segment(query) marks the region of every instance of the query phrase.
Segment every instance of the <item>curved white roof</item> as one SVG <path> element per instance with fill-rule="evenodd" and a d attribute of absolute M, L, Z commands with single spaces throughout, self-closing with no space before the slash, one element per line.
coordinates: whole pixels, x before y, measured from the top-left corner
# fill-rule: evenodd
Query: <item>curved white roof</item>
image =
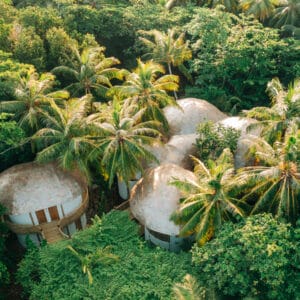
<path fill-rule="evenodd" d="M 258 121 L 254 119 L 242 117 L 229 117 L 217 122 L 220 124 L 221 124 L 226 127 L 231 127 L 233 128 L 241 131 L 241 137 L 242 137 L 249 134 L 257 136 L 259 136 L 261 132 L 262 128 L 258 127 L 250 129 L 252 130 L 247 130 L 247 127 L 252 124 L 258 123 Z"/>
<path fill-rule="evenodd" d="M 234 158 L 235 158 L 235 168 L 237 169 L 245 166 L 249 163 L 246 155 L 250 148 L 255 143 L 251 139 L 261 135 L 262 128 L 259 126 L 247 130 L 247 127 L 252 124 L 258 123 L 258 121 L 254 119 L 249 118 L 237 117 L 229 117 L 225 119 L 218 122 L 219 123 L 226 127 L 231 127 L 241 131 L 241 135 L 238 140 L 237 147 Z"/>
<path fill-rule="evenodd" d="M 197 180 L 193 172 L 186 170 L 174 164 L 164 164 L 153 169 L 148 169 L 145 173 L 143 178 L 141 178 L 131 191 L 130 204 L 130 208 L 132 213 L 137 220 L 148 228 L 158 232 L 170 235 L 178 235 L 180 230 L 179 226 L 174 224 L 173 222 L 169 220 L 171 214 L 177 209 L 181 196 L 179 191 L 176 187 L 169 185 L 169 181 L 175 177 L 180 179 Z"/>
<path fill-rule="evenodd" d="M 164 112 L 169 124 L 170 128 L 171 135 L 176 135 L 191 134 L 196 133 L 196 131 L 198 124 L 207 121 L 211 121 L 216 122 L 223 119 L 227 117 L 227 116 L 213 105 L 206 101 L 194 98 L 187 98 L 176 101 L 180 107 L 169 106 L 164 108 Z"/>
<path fill-rule="evenodd" d="M 196 155 L 197 149 L 195 145 L 197 136 L 196 134 L 188 134 L 186 135 L 175 135 L 170 138 L 167 144 L 157 143 L 146 147 L 151 153 L 155 155 L 161 164 L 170 163 L 175 164 L 182 167 L 186 169 L 192 169 L 192 163 L 189 155 Z M 157 163 L 154 162 L 149 164 L 150 167 L 156 167 Z"/>
<path fill-rule="evenodd" d="M 27 213 L 43 209 L 63 203 L 71 201 L 81 196 L 82 192 L 82 189 L 79 183 L 69 174 L 52 164 L 47 164 L 28 163 L 24 164 L 16 165 L 6 170 L 0 174 L 0 203 L 4 205 L 7 208 L 10 215 L 15 215 Z"/>

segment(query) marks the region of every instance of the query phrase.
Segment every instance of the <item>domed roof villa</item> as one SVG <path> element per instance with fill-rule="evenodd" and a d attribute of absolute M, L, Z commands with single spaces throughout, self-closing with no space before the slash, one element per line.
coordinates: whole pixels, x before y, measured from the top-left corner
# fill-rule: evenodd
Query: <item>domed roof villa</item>
<path fill-rule="evenodd" d="M 161 164 L 168 163 L 173 163 L 186 168 L 191 169 L 192 165 L 189 156 L 191 155 L 195 155 L 197 149 L 194 145 L 196 138 L 196 131 L 199 124 L 206 121 L 211 121 L 216 122 L 222 120 L 227 117 L 227 116 L 213 105 L 204 100 L 193 98 L 185 98 L 177 101 L 178 107 L 172 106 L 168 106 L 163 109 L 164 113 L 169 124 L 171 137 L 167 144 L 160 144 L 158 143 L 147 147 L 148 150 L 156 156 Z M 137 174 L 136 179 L 129 182 L 129 190 L 124 182 L 120 181 L 118 183 L 119 194 L 124 200 L 128 200 L 129 193 L 134 185 L 141 176 L 141 174 Z M 157 166 L 157 163 L 149 163 L 148 167 L 152 167 Z"/>
<path fill-rule="evenodd" d="M 88 196 L 87 187 L 84 181 L 76 174 L 63 171 L 53 163 L 42 165 L 35 163 L 26 163 L 11 167 L 0 174 L 0 203 L 7 208 L 7 212 L 6 221 L 11 230 L 16 233 L 21 244 L 25 246 L 25 239 L 28 234 L 34 243 L 38 244 L 43 239 L 51 243 L 64 238 L 69 237 L 78 229 L 86 227 L 86 219 L 85 212 L 88 202 Z"/>
<path fill-rule="evenodd" d="M 221 120 L 227 117 L 227 116 L 212 104 L 204 100 L 193 98 L 185 98 L 177 101 L 178 107 L 173 106 L 169 106 L 164 108 L 164 113 L 168 121 L 170 129 L 171 135 L 179 135 L 192 134 L 196 133 L 197 126 L 201 123 L 208 121 L 216 122 Z"/>
<path fill-rule="evenodd" d="M 131 211 L 134 217 L 138 220 L 140 224 L 144 226 L 146 240 L 149 240 L 155 244 L 172 251 L 178 251 L 184 239 L 177 236 L 179 235 L 180 227 L 170 220 L 170 215 L 177 209 L 181 195 L 177 188 L 168 183 L 175 177 L 182 180 L 196 180 L 194 173 L 174 164 L 163 164 L 163 165 L 147 170 L 144 175 L 133 188 L 131 192 L 131 196 L 129 202 Z"/>

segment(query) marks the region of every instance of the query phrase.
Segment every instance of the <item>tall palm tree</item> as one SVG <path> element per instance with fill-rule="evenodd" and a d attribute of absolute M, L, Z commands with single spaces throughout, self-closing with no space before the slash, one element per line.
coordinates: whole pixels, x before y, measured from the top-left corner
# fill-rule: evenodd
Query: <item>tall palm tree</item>
<path fill-rule="evenodd" d="M 183 63 L 188 60 L 192 58 L 192 52 L 190 48 L 188 43 L 184 39 L 184 33 L 182 33 L 176 37 L 176 33 L 174 29 L 168 29 L 167 33 L 162 32 L 157 30 L 143 31 L 138 31 L 145 36 L 149 36 L 150 40 L 144 37 L 140 37 L 140 40 L 146 45 L 150 52 L 146 54 L 156 62 L 161 63 L 165 63 L 168 68 L 169 74 L 172 74 L 172 65 L 179 68 L 179 69 L 187 78 L 191 80 L 191 76 L 188 72 Z M 150 39 L 153 38 L 153 40 Z"/>
<path fill-rule="evenodd" d="M 287 25 L 300 26 L 300 2 L 297 0 L 284 0 L 280 1 L 279 6 L 275 9 L 274 14 L 274 15 L 271 20 L 271 24 L 276 27 L 280 28 L 285 25 Z"/>
<path fill-rule="evenodd" d="M 118 103 L 114 102 L 110 116 L 105 120 L 101 117 L 97 120 L 98 116 L 94 117 L 93 115 L 89 116 L 88 121 L 95 125 L 99 131 L 97 139 L 97 148 L 90 153 L 91 160 L 101 156 L 101 164 L 104 168 L 109 178 L 109 185 L 111 186 L 116 176 L 128 185 L 129 180 L 135 178 L 136 174 L 143 171 L 142 161 L 157 161 L 156 157 L 151 154 L 144 146 L 155 142 L 160 134 L 158 128 L 160 124 L 155 121 L 142 121 L 142 116 L 145 109 L 135 112 L 136 109 L 122 108 Z"/>
<path fill-rule="evenodd" d="M 183 226 L 180 231 L 181 237 L 195 233 L 197 242 L 202 245 L 209 240 L 217 229 L 219 229 L 223 222 L 235 215 L 244 216 L 243 210 L 239 207 L 240 202 L 229 195 L 227 188 L 227 184 L 232 180 L 234 172 L 233 161 L 233 156 L 229 149 L 225 149 L 218 159 L 214 162 L 209 160 L 207 168 L 200 160 L 193 158 L 196 166 L 194 171 L 198 178 L 197 182 L 187 181 L 183 181 L 176 179 L 169 183 L 180 189 L 184 197 L 178 209 L 171 215 L 171 219 L 177 224 L 182 224 Z"/>
<path fill-rule="evenodd" d="M 164 75 L 159 77 L 160 74 L 164 74 L 165 72 L 164 68 L 160 65 L 152 61 L 144 63 L 139 59 L 137 68 L 131 73 L 129 73 L 125 76 L 126 80 L 122 86 L 115 86 L 110 89 L 108 93 L 110 95 L 118 95 L 119 98 L 124 99 L 124 106 L 135 106 L 138 110 L 145 109 L 145 116 L 151 120 L 156 120 L 162 123 L 165 131 L 168 131 L 168 123 L 161 109 L 168 105 L 177 105 L 173 97 L 169 96 L 167 92 L 170 91 L 176 91 L 178 88 L 178 76 L 174 75 Z"/>
<path fill-rule="evenodd" d="M 288 91 L 285 91 L 278 78 L 274 78 L 269 84 L 268 82 L 267 91 L 272 101 L 272 105 L 271 108 L 263 107 L 256 107 L 248 111 L 245 111 L 246 116 L 256 119 L 260 122 L 256 124 L 249 125 L 249 129 L 259 126 L 262 126 L 262 135 L 270 144 L 274 144 L 275 141 L 279 141 L 283 142 L 286 132 L 295 125 L 300 126 L 300 80 L 295 80 L 294 83 L 289 85 Z"/>
<path fill-rule="evenodd" d="M 278 3 L 278 0 L 240 0 L 240 6 L 243 11 L 248 15 L 253 14 L 258 20 L 263 21 L 272 16 L 273 13 Z"/>
<path fill-rule="evenodd" d="M 300 131 L 295 126 L 293 134 L 286 135 L 284 143 L 277 143 L 276 147 L 274 148 L 263 140 L 258 138 L 251 152 L 255 157 L 256 161 L 261 165 L 256 166 L 246 167 L 240 170 L 233 184 L 242 190 L 245 195 L 242 200 L 254 203 L 251 214 L 263 212 L 270 212 L 276 217 L 285 219 L 293 224 L 295 224 L 300 215 Z"/>
<path fill-rule="evenodd" d="M 94 139 L 92 125 L 87 125 L 84 120 L 91 106 L 91 96 L 86 96 L 79 99 L 72 99 L 65 103 L 65 107 L 60 107 L 52 100 L 49 112 L 43 112 L 43 119 L 45 127 L 36 132 L 32 138 L 35 142 L 39 150 L 37 157 L 37 161 L 42 162 L 58 161 L 64 169 L 78 169 L 90 180 L 88 164 L 88 158 L 89 154 L 96 146 Z"/>
<path fill-rule="evenodd" d="M 82 94 L 91 94 L 94 90 L 99 96 L 104 96 L 108 88 L 111 87 L 111 79 L 119 76 L 119 70 L 113 66 L 120 63 L 118 59 L 111 57 L 106 58 L 103 53 L 103 48 L 99 47 L 92 48 L 86 48 L 80 53 L 75 47 L 74 51 L 77 61 L 71 63 L 72 67 L 66 66 L 60 66 L 53 69 L 52 72 L 55 74 L 62 74 L 70 76 L 75 82 L 66 87 L 67 89 L 71 91 L 73 95 L 77 95 L 82 96 Z"/>
<path fill-rule="evenodd" d="M 16 100 L 6 101 L 1 102 L 0 105 L 1 111 L 15 114 L 15 117 L 22 128 L 32 130 L 36 130 L 39 126 L 39 122 L 42 110 L 49 106 L 51 101 L 61 101 L 69 98 L 69 93 L 66 91 L 60 91 L 50 92 L 53 85 L 55 77 L 49 73 L 45 73 L 40 76 L 36 72 L 31 72 L 25 77 L 20 78 L 20 81 L 15 91 Z"/>

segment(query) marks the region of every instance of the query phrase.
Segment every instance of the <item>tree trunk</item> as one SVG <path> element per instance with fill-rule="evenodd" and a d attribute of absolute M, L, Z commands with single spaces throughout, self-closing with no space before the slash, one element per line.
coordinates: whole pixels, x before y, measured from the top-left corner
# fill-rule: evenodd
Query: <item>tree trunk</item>
<path fill-rule="evenodd" d="M 172 64 L 168 63 L 168 68 L 170 76 L 171 75 L 173 75 L 172 72 L 171 65 Z M 177 91 L 172 92 L 174 93 L 174 96 L 176 100 L 178 100 L 178 96 L 176 92 Z"/>

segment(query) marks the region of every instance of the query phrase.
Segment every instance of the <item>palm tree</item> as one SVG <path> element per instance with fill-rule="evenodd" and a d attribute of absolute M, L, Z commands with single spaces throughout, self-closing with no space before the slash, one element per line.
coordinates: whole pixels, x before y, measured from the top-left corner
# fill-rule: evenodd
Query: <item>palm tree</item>
<path fill-rule="evenodd" d="M 262 139 L 257 138 L 251 153 L 260 165 L 256 166 L 246 167 L 240 170 L 234 183 L 245 195 L 242 200 L 250 202 L 256 200 L 252 210 L 251 214 L 256 214 L 262 212 L 269 212 L 278 218 L 284 218 L 293 224 L 295 224 L 300 215 L 300 131 L 295 127 L 292 134 L 286 135 L 284 143 L 277 143 L 275 149 Z"/>
<path fill-rule="evenodd" d="M 162 123 L 165 131 L 168 131 L 168 123 L 161 109 L 168 105 L 177 105 L 173 97 L 168 95 L 166 91 L 176 91 L 178 88 L 178 76 L 174 75 L 164 75 L 159 77 L 160 74 L 164 74 L 165 72 L 164 68 L 160 65 L 152 61 L 144 63 L 139 58 L 137 68 L 131 73 L 129 73 L 125 76 L 126 80 L 123 85 L 112 87 L 108 93 L 108 95 L 117 95 L 119 98 L 124 99 L 124 106 L 133 106 L 140 110 L 145 109 L 145 116 L 150 120 L 156 120 Z"/>
<path fill-rule="evenodd" d="M 90 153 L 91 161 L 98 157 L 102 157 L 101 164 L 107 173 L 109 180 L 109 186 L 111 186 L 116 176 L 128 185 L 129 180 L 135 178 L 137 172 L 142 172 L 143 168 L 142 161 L 157 161 L 156 157 L 143 147 L 154 142 L 160 134 L 157 129 L 160 124 L 155 121 L 150 121 L 142 122 L 142 116 L 145 109 L 137 111 L 131 108 L 123 108 L 115 101 L 111 113 L 104 122 L 103 117 L 101 117 L 97 120 L 98 116 L 89 115 L 88 122 L 93 124 L 98 128 L 99 132 L 97 139 L 97 148 Z"/>
<path fill-rule="evenodd" d="M 278 0 L 240 0 L 240 6 L 243 11 L 248 15 L 253 14 L 258 20 L 263 21 L 268 18 L 271 17 L 274 11 L 277 4 L 278 4 Z"/>
<path fill-rule="evenodd" d="M 83 93 L 87 95 L 92 93 L 94 90 L 99 96 L 104 96 L 107 90 L 111 85 L 110 81 L 111 79 L 119 76 L 119 69 L 112 67 L 112 66 L 120 63 L 118 59 L 111 57 L 105 58 L 102 47 L 97 47 L 93 48 L 86 48 L 80 53 L 75 47 L 74 52 L 77 58 L 77 62 L 70 62 L 73 67 L 65 66 L 60 66 L 53 69 L 52 72 L 56 74 L 62 74 L 70 76 L 75 82 L 66 87 L 69 90 L 75 95 Z"/>
<path fill-rule="evenodd" d="M 88 158 L 89 154 L 96 146 L 95 139 L 93 135 L 93 131 L 92 124 L 88 125 L 84 122 L 91 105 L 91 96 L 88 95 L 79 99 L 72 99 L 65 103 L 65 107 L 60 107 L 52 100 L 49 112 L 43 112 L 43 119 L 45 126 L 33 135 L 32 139 L 35 141 L 40 151 L 37 155 L 37 161 L 42 162 L 58 161 L 63 168 L 69 170 L 75 168 L 79 170 L 90 180 L 88 165 Z"/>
<path fill-rule="evenodd" d="M 140 37 L 140 40 L 146 45 L 150 52 L 146 55 L 153 59 L 156 62 L 161 63 L 165 63 L 168 68 L 169 74 L 172 74 L 172 65 L 179 68 L 180 71 L 191 81 L 191 76 L 188 72 L 183 63 L 188 60 L 192 58 L 192 52 L 189 46 L 188 42 L 185 42 L 184 37 L 184 33 L 182 33 L 175 38 L 176 34 L 174 29 L 168 29 L 167 33 L 161 32 L 157 30 L 143 31 L 138 31 L 142 34 L 151 38 L 151 37 L 155 40 L 148 39 L 144 37 Z"/>
<path fill-rule="evenodd" d="M 66 249 L 70 250 L 73 255 L 79 260 L 81 264 L 82 271 L 85 275 L 86 273 L 88 277 L 89 284 L 93 284 L 92 267 L 95 265 L 99 264 L 103 265 L 107 265 L 119 259 L 119 257 L 111 253 L 109 247 L 102 248 L 98 248 L 95 252 L 86 254 L 81 254 L 71 246 L 69 244 Z"/>
<path fill-rule="evenodd" d="M 229 219 L 235 215 L 244 216 L 242 209 L 237 205 L 241 204 L 238 200 L 231 197 L 228 192 L 227 187 L 228 183 L 232 180 L 234 172 L 233 161 L 233 156 L 229 149 L 225 149 L 218 159 L 214 162 L 209 160 L 207 168 L 200 160 L 193 158 L 196 166 L 194 171 L 198 178 L 197 182 L 187 181 L 183 181 L 175 179 L 170 183 L 179 189 L 182 193 L 184 197 L 178 209 L 171 215 L 171 219 L 177 224 L 182 224 L 183 226 L 180 231 L 181 236 L 196 234 L 196 239 L 199 244 L 203 244 L 211 238 L 216 230 L 218 230 L 224 221 Z"/>
<path fill-rule="evenodd" d="M 246 116 L 252 118 L 257 119 L 259 123 L 250 125 L 249 129 L 259 126 L 262 126 L 262 136 L 265 137 L 268 142 L 273 145 L 275 141 L 283 141 L 287 131 L 295 125 L 299 127 L 300 121 L 300 80 L 295 80 L 294 84 L 290 84 L 287 93 L 283 88 L 278 78 L 274 78 L 271 82 L 268 83 L 267 91 L 272 100 L 272 104 L 271 108 L 263 107 L 256 107 L 248 111 L 245 111 Z"/>
<path fill-rule="evenodd" d="M 15 118 L 17 119 L 20 126 L 25 129 L 34 130 L 38 129 L 42 110 L 49 106 L 51 101 L 61 101 L 69 98 L 69 93 L 66 91 L 60 91 L 50 92 L 53 85 L 55 77 L 49 73 L 45 73 L 40 76 L 36 72 L 31 72 L 25 77 L 20 78 L 20 81 L 15 91 L 16 100 L 6 101 L 1 102 L 0 105 L 1 111 L 15 114 Z"/>
<path fill-rule="evenodd" d="M 287 25 L 300 26 L 300 2 L 297 0 L 284 0 L 280 1 L 279 6 L 275 9 L 274 14 L 274 15 L 271 20 L 271 24 L 276 27 L 280 28 L 285 25 Z"/>

